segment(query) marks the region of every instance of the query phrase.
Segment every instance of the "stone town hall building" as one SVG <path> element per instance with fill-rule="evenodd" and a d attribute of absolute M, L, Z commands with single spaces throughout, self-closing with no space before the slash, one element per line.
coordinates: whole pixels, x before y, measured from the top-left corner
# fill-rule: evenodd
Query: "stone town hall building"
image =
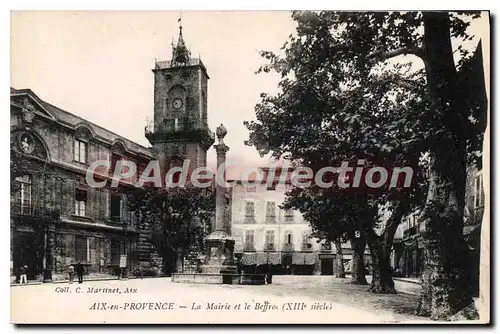
<path fill-rule="evenodd" d="M 131 269 L 140 264 L 158 264 L 148 238 L 148 232 L 138 228 L 134 214 L 127 209 L 127 198 L 119 188 L 110 188 L 111 172 L 119 159 L 132 160 L 137 164 L 139 173 L 153 159 L 159 160 L 162 172 L 172 166 L 181 164 L 184 159 L 191 159 L 191 168 L 206 165 L 206 152 L 215 140 L 207 124 L 207 83 L 209 78 L 205 67 L 200 59 L 192 58 L 185 44 L 181 26 L 177 45 L 172 45 L 172 60 L 154 62 L 154 124 L 149 124 L 145 129 L 145 134 L 152 146 L 145 147 L 126 139 L 121 136 L 59 108 L 42 99 L 29 89 L 11 89 L 11 270 L 15 273 L 20 266 L 28 265 L 28 279 L 44 276 L 44 280 L 50 280 L 52 276 L 64 272 L 69 264 L 80 262 L 86 266 L 89 273 L 116 273 L 119 266 L 120 255 L 127 254 L 127 267 Z M 85 180 L 86 171 L 90 164 L 97 160 L 109 160 L 111 169 L 98 176 L 108 181 L 106 187 L 99 189 L 90 187 Z M 126 182 L 121 184 L 122 190 L 131 184 Z"/>

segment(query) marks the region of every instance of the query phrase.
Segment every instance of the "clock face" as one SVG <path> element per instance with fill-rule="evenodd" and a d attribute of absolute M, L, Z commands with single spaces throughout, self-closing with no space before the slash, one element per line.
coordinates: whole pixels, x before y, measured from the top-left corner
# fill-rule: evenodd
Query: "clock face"
<path fill-rule="evenodd" d="M 173 108 L 178 109 L 182 107 L 183 103 L 181 99 L 175 99 L 172 104 Z"/>

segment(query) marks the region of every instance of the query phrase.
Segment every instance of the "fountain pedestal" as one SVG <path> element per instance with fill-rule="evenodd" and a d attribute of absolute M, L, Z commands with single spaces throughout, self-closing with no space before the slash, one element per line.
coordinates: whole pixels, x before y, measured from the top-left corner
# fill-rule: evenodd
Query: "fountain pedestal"
<path fill-rule="evenodd" d="M 204 252 L 205 258 L 205 262 L 201 267 L 201 273 L 177 273 L 172 275 L 172 282 L 216 284 L 264 284 L 263 275 L 251 275 L 248 277 L 238 274 L 234 256 L 234 249 L 235 241 L 226 231 L 225 218 L 226 204 L 225 197 L 226 193 L 225 180 L 226 182 L 225 171 L 226 154 L 229 149 L 224 143 L 223 138 L 228 132 L 222 124 L 217 129 L 216 133 L 218 138 L 218 142 L 214 147 L 217 153 L 217 166 L 218 170 L 216 186 L 216 200 L 215 227 L 213 232 L 204 239 L 205 247 Z"/>
<path fill-rule="evenodd" d="M 237 267 L 234 260 L 234 248 L 235 240 L 228 235 L 223 231 L 215 231 L 205 238 L 205 248 L 206 262 L 201 268 L 202 273 L 215 274 L 237 274 Z"/>

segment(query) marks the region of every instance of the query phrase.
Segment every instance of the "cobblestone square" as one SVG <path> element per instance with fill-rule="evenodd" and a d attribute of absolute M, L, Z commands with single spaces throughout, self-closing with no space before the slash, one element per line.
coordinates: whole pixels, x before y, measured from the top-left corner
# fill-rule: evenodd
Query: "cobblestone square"
<path fill-rule="evenodd" d="M 397 295 L 377 295 L 369 293 L 366 286 L 359 286 L 348 284 L 343 280 L 325 276 L 275 276 L 271 285 L 249 286 L 233 285 L 185 284 L 171 282 L 171 278 L 165 278 L 95 281 L 86 281 L 82 284 L 72 283 L 43 284 L 11 287 L 11 321 L 17 323 L 30 323 L 34 322 L 53 323 L 89 322 L 94 323 L 257 323 L 332 323 L 415 322 L 427 320 L 413 315 L 418 295 L 400 291 Z M 398 289 L 409 291 L 408 285 L 413 283 L 397 282 Z M 42 309 L 39 303 L 32 303 L 33 299 L 44 301 Z"/>

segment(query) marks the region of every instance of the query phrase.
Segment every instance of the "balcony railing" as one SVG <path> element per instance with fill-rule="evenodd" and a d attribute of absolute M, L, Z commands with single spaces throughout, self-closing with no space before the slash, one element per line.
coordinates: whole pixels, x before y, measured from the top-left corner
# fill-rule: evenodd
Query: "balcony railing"
<path fill-rule="evenodd" d="M 176 135 L 177 133 L 194 132 L 202 133 L 203 135 L 208 137 L 209 140 L 215 140 L 215 136 L 213 132 L 209 129 L 208 123 L 203 120 L 199 119 L 194 120 L 187 118 L 180 119 L 168 119 L 164 120 L 162 124 L 156 124 L 150 120 L 146 122 L 145 130 L 145 134 L 147 138 L 156 134 L 171 135 Z"/>
<path fill-rule="evenodd" d="M 56 220 L 60 219 L 60 210 L 56 209 L 52 209 L 41 205 L 29 204 L 23 204 L 16 202 L 11 202 L 11 215 L 16 215 L 34 218 L 44 220 Z"/>
<path fill-rule="evenodd" d="M 200 65 L 204 67 L 205 67 L 201 59 L 197 58 L 190 58 L 186 63 L 182 63 L 169 61 L 155 61 L 155 69 L 166 69 L 175 67 L 190 66 L 195 66 Z"/>
<path fill-rule="evenodd" d="M 294 244 L 289 243 L 285 243 L 282 248 L 282 251 L 285 252 L 291 252 L 295 251 L 294 246 Z"/>
<path fill-rule="evenodd" d="M 275 247 L 274 244 L 270 243 L 268 244 L 266 244 L 264 248 L 264 251 L 271 252 L 275 251 Z"/>

